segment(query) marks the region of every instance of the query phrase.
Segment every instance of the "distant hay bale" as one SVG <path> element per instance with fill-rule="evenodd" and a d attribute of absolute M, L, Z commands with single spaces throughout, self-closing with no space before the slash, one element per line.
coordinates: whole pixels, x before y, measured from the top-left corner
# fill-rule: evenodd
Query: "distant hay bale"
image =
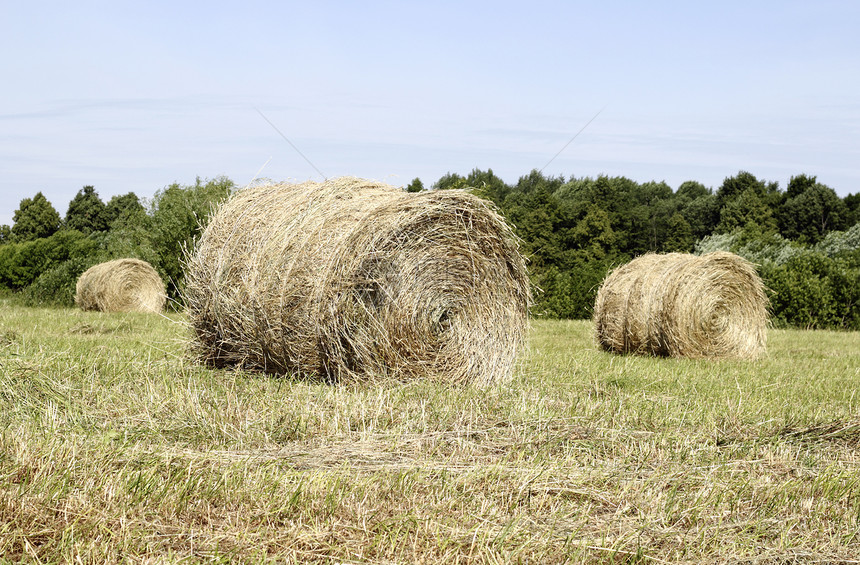
<path fill-rule="evenodd" d="M 384 378 L 404 380 L 418 377 L 482 385 L 508 380 L 526 336 L 531 293 L 525 265 L 510 227 L 489 203 L 464 191 L 448 190 L 411 194 L 382 183 L 347 177 L 318 182 L 270 184 L 250 187 L 236 193 L 212 217 L 186 265 L 186 305 L 194 335 L 191 347 L 199 361 L 215 367 L 236 366 L 276 373 L 314 374 L 333 381 L 362 381 Z"/>
<path fill-rule="evenodd" d="M 694 358 L 755 358 L 765 353 L 768 316 L 764 286 L 753 265 L 733 253 L 715 252 L 700 256 L 676 253 L 643 255 L 616 269 L 607 276 L 597 294 L 594 311 L 596 339 L 604 350 L 619 353 L 631 353 Z"/>
<path fill-rule="evenodd" d="M 164 308 L 166 300 L 165 287 L 159 275 L 149 263 L 138 259 L 124 258 L 98 264 L 90 268 L 81 275 L 76 284 L 75 302 L 82 310 L 94 310 L 106 312 L 161 312 Z"/>

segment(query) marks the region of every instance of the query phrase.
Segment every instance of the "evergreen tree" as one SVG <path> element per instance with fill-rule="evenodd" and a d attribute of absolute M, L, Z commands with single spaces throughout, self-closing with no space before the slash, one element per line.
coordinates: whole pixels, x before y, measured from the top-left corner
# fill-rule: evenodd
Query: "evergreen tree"
<path fill-rule="evenodd" d="M 83 233 L 90 233 L 94 231 L 104 231 L 108 226 L 105 215 L 105 205 L 92 185 L 83 187 L 70 202 L 65 219 L 65 228 L 77 230 Z"/>
<path fill-rule="evenodd" d="M 104 245 L 109 257 L 133 257 L 145 260 L 158 268 L 160 264 L 159 254 L 155 248 L 154 237 L 158 232 L 140 200 L 132 191 L 124 195 L 118 195 L 111 198 L 106 205 L 105 215 L 109 226 L 109 231 L 105 238 Z"/>
<path fill-rule="evenodd" d="M 11 230 L 12 239 L 16 241 L 29 241 L 50 236 L 60 228 L 61 222 L 60 215 L 53 206 L 40 191 L 32 198 L 26 198 L 21 201 L 19 209 L 14 212 Z"/>

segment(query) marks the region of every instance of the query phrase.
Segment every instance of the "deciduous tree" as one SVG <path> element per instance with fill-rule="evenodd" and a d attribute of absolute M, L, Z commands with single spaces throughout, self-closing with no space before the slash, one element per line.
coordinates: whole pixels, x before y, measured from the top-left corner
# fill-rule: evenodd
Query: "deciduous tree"
<path fill-rule="evenodd" d="M 186 250 L 190 250 L 217 203 L 228 197 L 235 184 L 225 177 L 220 177 L 206 182 L 198 178 L 193 186 L 182 186 L 175 183 L 156 193 L 152 201 L 148 217 L 149 227 L 149 243 L 157 255 L 157 262 L 155 266 L 166 279 L 169 294 L 174 297 L 179 296 L 183 278 L 182 264 Z"/>
<path fill-rule="evenodd" d="M 121 218 L 136 217 L 145 214 L 145 209 L 137 195 L 133 191 L 126 194 L 113 196 L 106 205 L 105 210 L 105 219 L 109 227 L 112 226 L 115 222 Z"/>
<path fill-rule="evenodd" d="M 750 186 L 727 202 L 720 210 L 720 221 L 715 231 L 721 233 L 727 233 L 739 229 L 744 229 L 759 235 L 776 232 L 777 224 L 772 211 L 762 200 L 754 187 Z"/>
<path fill-rule="evenodd" d="M 406 191 L 412 193 L 420 192 L 424 190 L 423 184 L 420 178 L 416 177 L 406 188 Z"/>
<path fill-rule="evenodd" d="M 838 197 L 834 190 L 820 183 L 804 184 L 802 191 L 793 190 L 794 196 L 788 198 L 779 211 L 779 222 L 780 232 L 784 237 L 807 244 L 814 245 L 823 239 L 829 231 L 838 230 L 846 230 L 849 226 L 850 212 L 842 199 Z"/>

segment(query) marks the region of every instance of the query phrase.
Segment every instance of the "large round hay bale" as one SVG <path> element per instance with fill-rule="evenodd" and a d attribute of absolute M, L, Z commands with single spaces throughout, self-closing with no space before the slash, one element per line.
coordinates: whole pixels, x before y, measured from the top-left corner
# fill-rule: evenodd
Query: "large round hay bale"
<path fill-rule="evenodd" d="M 466 192 L 451 190 L 411 194 L 379 182 L 346 177 L 321 182 L 268 184 L 240 190 L 212 216 L 186 266 L 186 305 L 194 335 L 191 347 L 200 361 L 215 366 L 237 366 L 275 373 L 314 374 L 333 381 L 362 381 L 380 378 L 408 379 L 418 377 L 481 384 L 508 380 L 526 335 L 531 294 L 526 268 L 512 230 L 489 203 Z"/>
<path fill-rule="evenodd" d="M 90 268 L 81 275 L 76 284 L 75 303 L 84 310 L 94 310 L 106 312 L 160 312 L 164 309 L 166 298 L 164 283 L 154 268 L 148 263 L 139 259 L 123 258 L 98 264 Z"/>
<path fill-rule="evenodd" d="M 607 276 L 597 294 L 594 311 L 596 338 L 602 348 L 610 352 L 698 358 L 755 358 L 765 353 L 768 318 L 764 286 L 753 265 L 733 253 L 716 252 L 700 256 L 677 253 L 643 255 L 616 269 Z"/>

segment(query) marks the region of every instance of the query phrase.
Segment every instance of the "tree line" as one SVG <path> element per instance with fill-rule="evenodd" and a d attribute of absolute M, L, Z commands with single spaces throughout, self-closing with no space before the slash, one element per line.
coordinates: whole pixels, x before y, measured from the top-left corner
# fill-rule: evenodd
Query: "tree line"
<path fill-rule="evenodd" d="M 490 171 L 474 170 L 466 176 L 449 173 L 430 187 L 437 189 L 472 187 L 477 193 L 493 201 L 514 226 L 529 260 L 530 275 L 537 289 L 534 314 L 560 318 L 590 318 L 597 289 L 609 270 L 643 253 L 733 251 L 755 263 L 770 292 L 771 310 L 776 325 L 816 328 L 860 329 L 860 192 L 840 198 L 834 190 L 806 173 L 792 177 L 783 191 L 778 183 L 762 180 L 746 170 L 725 179 L 716 190 L 695 181 L 683 182 L 675 191 L 663 181 L 639 183 L 624 177 L 570 178 L 547 176 L 535 170 L 509 185 Z M 425 188 L 417 178 L 406 189 L 414 191 Z"/>
<path fill-rule="evenodd" d="M 720 249 L 736 252 L 755 263 L 769 290 L 775 324 L 815 328 L 860 329 L 860 193 L 840 198 L 834 190 L 806 173 L 791 178 L 784 190 L 775 182 L 760 180 L 746 170 L 726 179 L 715 190 L 695 181 L 684 182 L 674 190 L 664 182 L 639 183 L 625 177 L 553 177 L 534 170 L 509 185 L 489 170 L 474 169 L 467 176 L 449 172 L 428 188 L 437 190 L 464 188 L 492 201 L 516 228 L 536 291 L 535 315 L 559 318 L 589 318 L 597 288 L 610 269 L 646 252 L 706 252 Z M 41 193 L 22 201 L 11 226 L 0 226 L 0 285 L 28 304 L 72 304 L 76 278 L 89 266 L 112 258 L 136 257 L 150 262 L 168 283 L 168 293 L 177 305 L 181 298 L 183 253 L 193 242 L 216 204 L 237 188 L 231 180 L 222 177 L 185 186 L 173 183 L 145 201 L 130 193 L 102 202 L 93 186 L 84 186 L 71 201 L 63 218 Z M 422 180 L 415 178 L 405 189 L 412 192 L 426 190 Z"/>
<path fill-rule="evenodd" d="M 150 262 L 166 282 L 169 297 L 175 306 L 181 295 L 184 252 L 192 245 L 217 203 L 225 199 L 236 186 L 224 176 L 205 182 L 199 178 L 191 185 L 172 184 L 156 192 L 150 200 L 143 200 L 133 193 L 113 197 L 105 204 L 92 185 L 83 187 L 70 202 L 63 218 L 41 192 L 30 198 L 25 198 L 14 213 L 12 226 L 0 226 L 0 286 L 26 304 L 73 305 L 76 280 L 90 266 L 115 258 L 134 257 Z"/>

